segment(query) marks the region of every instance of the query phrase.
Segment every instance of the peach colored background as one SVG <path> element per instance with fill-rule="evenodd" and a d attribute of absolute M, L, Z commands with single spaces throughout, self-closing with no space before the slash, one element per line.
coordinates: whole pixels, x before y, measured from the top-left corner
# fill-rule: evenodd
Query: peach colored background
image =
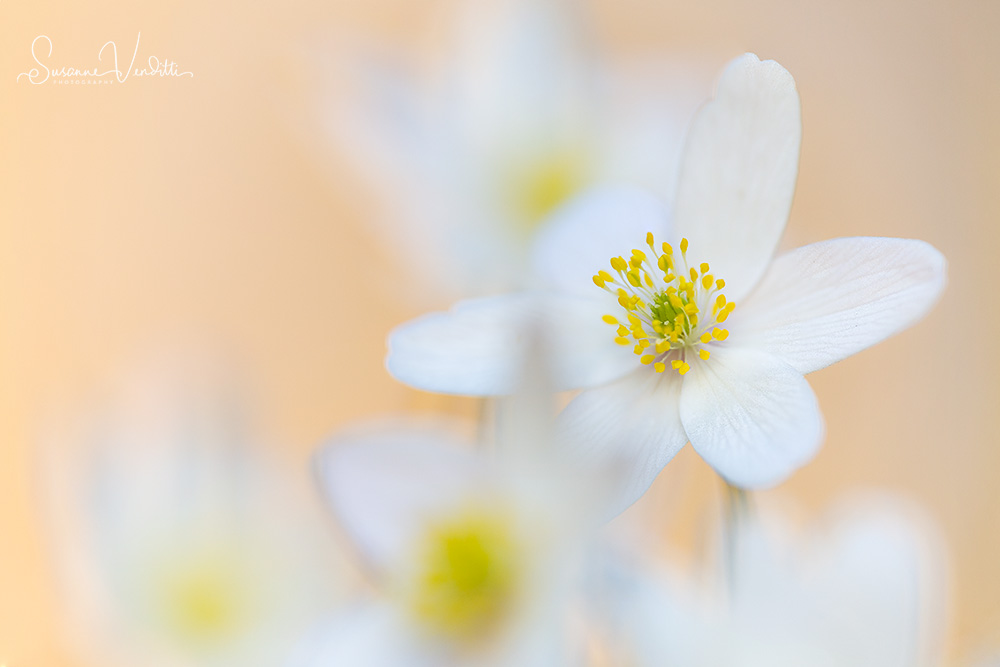
<path fill-rule="evenodd" d="M 326 38 L 347 35 L 422 54 L 433 53 L 449 2 L 405 0 L 288 0 L 269 3 L 179 0 L 172 2 L 1 0 L 0 10 L 0 653 L 8 667 L 74 664 L 60 626 L 59 606 L 37 505 L 34 439 L 50 408 L 87 393 L 153 343 L 194 336 L 208 337 L 242 363 L 264 411 L 261 419 L 303 465 L 316 442 L 339 423 L 401 407 L 469 411 L 468 403 L 416 394 L 393 383 L 382 370 L 383 336 L 390 327 L 418 312 L 374 285 L 358 284 L 358 273 L 396 271 L 366 230 L 378 209 L 373 194 L 342 156 L 318 161 L 309 108 L 319 81 L 308 54 Z M 953 646 L 958 652 L 1000 639 L 1000 449 L 998 439 L 997 255 L 1000 244 L 1000 3 L 988 0 L 936 1 L 889 0 L 712 2 L 592 1 L 601 44 L 610 55 L 692 51 L 713 70 L 746 49 L 780 61 L 797 79 L 803 102 L 804 134 L 800 180 L 786 244 L 794 245 L 839 235 L 923 237 L 950 258 L 951 283 L 946 296 L 928 320 L 894 340 L 811 377 L 828 419 L 828 440 L 820 456 L 783 488 L 813 510 L 847 488 L 878 485 L 905 492 L 922 503 L 942 526 L 953 558 Z M 29 44 L 39 33 L 52 37 L 55 60 L 88 63 L 109 38 L 129 47 L 141 30 L 141 52 L 167 56 L 196 73 L 194 79 L 133 81 L 121 86 L 31 86 L 14 78 L 31 66 Z M 717 489 L 708 468 L 686 451 L 659 481 L 644 506 L 650 513 L 671 492 L 701 503 Z M 670 533 L 679 541 L 690 531 L 681 524 Z"/>

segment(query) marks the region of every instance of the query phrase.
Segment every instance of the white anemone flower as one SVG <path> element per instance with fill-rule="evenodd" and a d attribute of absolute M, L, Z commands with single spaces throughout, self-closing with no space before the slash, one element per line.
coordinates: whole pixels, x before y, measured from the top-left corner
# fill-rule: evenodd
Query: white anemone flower
<path fill-rule="evenodd" d="M 661 665 L 755 667 L 929 667 L 941 665 L 945 628 L 946 567 L 940 537 L 926 519 L 894 500 L 874 495 L 842 502 L 829 513 L 829 520 L 795 531 L 784 522 L 749 516 L 731 537 L 729 567 L 685 577 L 661 570 L 653 576 L 630 567 L 613 575 L 606 596 L 599 597 L 614 629 L 614 647 L 628 655 L 624 663 L 634 667 L 657 667 Z"/>
<path fill-rule="evenodd" d="M 542 667 L 575 664 L 569 609 L 581 550 L 596 490 L 592 486 L 586 496 L 561 483 L 559 478 L 517 456 L 490 458 L 450 432 L 436 428 L 404 429 L 382 426 L 362 434 L 342 436 L 325 447 L 317 458 L 317 472 L 333 512 L 369 566 L 377 594 L 314 631 L 299 652 L 293 666 L 358 665 L 383 667 L 536 665 Z M 532 439 L 531 430 L 518 427 L 507 433 L 520 442 L 502 446 L 507 452 L 545 449 L 546 444 Z"/>
<path fill-rule="evenodd" d="M 286 658 L 304 628 L 335 606 L 347 583 L 349 566 L 323 534 L 321 518 L 304 485 L 296 487 L 294 475 L 258 448 L 228 396 L 203 391 L 197 381 L 166 379 L 158 372 L 129 383 L 113 405 L 52 437 L 45 468 L 48 483 L 53 546 L 79 650 L 100 665 L 144 665 L 152 667 L 272 667 Z"/>
<path fill-rule="evenodd" d="M 747 54 L 729 63 L 718 82 L 716 96 L 695 116 L 683 155 L 672 221 L 659 199 L 640 191 L 598 190 L 565 207 L 541 232 L 534 251 L 541 290 L 462 302 L 449 312 L 429 314 L 391 332 L 386 367 L 394 377 L 416 388 L 445 393 L 500 396 L 513 388 L 524 349 L 523 325 L 542 320 L 548 337 L 548 361 L 562 389 L 586 388 L 564 411 L 565 439 L 579 457 L 613 461 L 628 469 L 624 499 L 634 501 L 687 441 L 723 478 L 740 487 L 767 487 L 780 482 L 816 455 L 824 430 L 816 398 L 803 376 L 852 355 L 908 327 L 927 313 L 945 286 L 945 261 L 939 252 L 923 241 L 885 238 L 841 238 L 808 245 L 774 257 L 790 209 L 797 172 L 800 135 L 799 99 L 792 76 L 777 63 Z"/>
<path fill-rule="evenodd" d="M 515 0 L 511 2 L 461 2 L 435 75 L 419 77 L 359 56 L 360 48 L 338 53 L 337 68 L 350 67 L 347 92 L 328 106 L 326 123 L 335 143 L 368 177 L 385 208 L 381 227 L 387 246 L 412 274 L 411 283 L 429 285 L 449 296 L 476 295 L 516 285 L 528 262 L 530 242 L 542 221 L 573 196 L 596 184 L 639 182 L 668 196 L 685 125 L 696 105 L 697 75 L 665 58 L 650 62 L 608 63 L 590 46 L 581 10 L 568 0 Z"/>

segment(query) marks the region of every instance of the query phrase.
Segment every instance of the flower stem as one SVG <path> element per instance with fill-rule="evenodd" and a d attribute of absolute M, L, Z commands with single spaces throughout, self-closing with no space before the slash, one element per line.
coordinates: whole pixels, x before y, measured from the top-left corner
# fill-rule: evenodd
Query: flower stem
<path fill-rule="evenodd" d="M 737 566 L 742 538 L 741 533 L 745 526 L 747 519 L 752 515 L 752 504 L 749 492 L 733 485 L 723 479 L 724 487 L 723 512 L 724 524 L 724 568 L 728 592 L 731 598 L 738 585 L 737 576 Z"/>

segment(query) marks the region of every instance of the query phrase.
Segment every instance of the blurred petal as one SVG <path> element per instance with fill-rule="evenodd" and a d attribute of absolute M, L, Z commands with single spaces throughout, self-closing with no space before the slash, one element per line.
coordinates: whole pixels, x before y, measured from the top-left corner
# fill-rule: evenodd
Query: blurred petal
<path fill-rule="evenodd" d="M 374 432 L 339 438 L 329 443 L 315 457 L 315 467 L 325 498 L 349 535 L 364 555 L 380 568 L 392 564 L 414 540 L 414 532 L 428 514 L 439 508 L 458 501 L 482 483 L 484 473 L 471 450 L 462 448 L 456 436 L 443 429 L 383 428 Z"/>
<path fill-rule="evenodd" d="M 390 335 L 386 365 L 393 377 L 416 388 L 443 393 L 480 396 L 508 395 L 520 386 L 529 348 L 533 344 L 541 342 L 556 389 L 578 388 L 603 383 L 621 376 L 635 365 L 630 351 L 614 344 L 614 332 L 600 317 L 610 311 L 604 300 L 569 297 L 558 298 L 540 293 L 519 293 L 460 302 L 450 311 L 429 314 L 398 327 Z"/>
<path fill-rule="evenodd" d="M 287 663 L 287 667 L 326 667 L 360 665 L 367 667 L 421 667 L 435 664 L 409 633 L 409 629 L 390 605 L 382 603 L 368 603 L 349 612 L 326 620 L 315 627 L 300 645 Z"/>
<path fill-rule="evenodd" d="M 608 270 L 610 258 L 621 255 L 628 256 L 633 248 L 644 248 L 647 233 L 652 232 L 658 240 L 667 240 L 668 213 L 659 199 L 646 191 L 637 188 L 617 187 L 596 188 L 575 199 L 559 210 L 539 232 L 535 243 L 533 260 L 536 274 L 545 284 L 570 293 L 592 296 L 602 292 L 594 284 L 592 278 L 600 270 Z"/>
<path fill-rule="evenodd" d="M 573 4 L 564 0 L 517 0 L 504 3 L 469 3 L 457 33 L 460 39 L 453 62 L 456 69 L 450 74 L 459 112 L 455 117 L 467 142 L 474 146 L 494 145 L 512 136 L 525 134 L 545 138 L 545 132 L 575 132 L 580 122 L 589 127 L 586 115 L 593 106 L 592 74 L 594 69 L 587 56 L 587 45 L 579 38 L 583 32 L 580 18 Z"/>
<path fill-rule="evenodd" d="M 792 75 L 774 61 L 760 61 L 752 54 L 747 54 L 731 62 L 720 79 L 715 98 L 699 112 L 690 131 L 682 158 L 675 211 L 676 236 L 688 238 L 695 261 L 711 263 L 714 274 L 726 280 L 728 297 L 737 301 L 751 290 L 763 273 L 779 241 L 789 214 L 797 174 L 801 128 L 799 100 Z"/>
<path fill-rule="evenodd" d="M 945 284 L 945 258 L 935 249 L 923 241 L 885 238 L 846 238 L 826 241 L 802 247 L 777 258 L 754 293 L 739 306 L 730 320 L 730 326 L 741 345 L 754 345 L 780 357 L 802 374 L 820 369 L 869 347 L 910 326 L 925 315 L 935 303 Z"/>
<path fill-rule="evenodd" d="M 715 470 L 730 482 L 741 487 L 768 487 L 780 482 L 815 455 L 822 441 L 823 422 L 815 396 L 804 377 L 797 371 L 776 357 L 755 351 L 733 348 L 714 348 L 710 360 L 693 364 L 685 377 L 680 400 L 680 415 L 693 447 Z"/>
<path fill-rule="evenodd" d="M 687 442 L 678 412 L 681 381 L 676 373 L 655 373 L 649 368 L 643 367 L 615 383 L 585 391 L 572 401 L 561 414 L 558 421 L 559 442 L 572 454 L 572 460 L 586 466 L 599 466 L 607 469 L 616 480 L 618 496 L 613 501 L 618 509 L 623 509 L 641 497 L 662 469 Z"/>

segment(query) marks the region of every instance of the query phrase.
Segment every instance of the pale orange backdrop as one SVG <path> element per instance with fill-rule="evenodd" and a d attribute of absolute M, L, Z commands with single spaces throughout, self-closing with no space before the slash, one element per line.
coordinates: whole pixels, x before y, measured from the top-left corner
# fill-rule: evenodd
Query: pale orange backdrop
<path fill-rule="evenodd" d="M 209 339 L 241 363 L 262 409 L 261 420 L 302 467 L 319 438 L 350 419 L 402 408 L 469 410 L 467 403 L 419 395 L 394 383 L 382 370 L 383 334 L 419 310 L 357 276 L 399 271 L 368 233 L 378 202 L 346 158 L 309 146 L 318 70 L 310 59 L 325 40 L 347 35 L 421 56 L 434 55 L 451 1 L 375 0 L 192 1 L 165 2 L 0 0 L 0 661 L 11 667 L 75 664 L 61 626 L 60 605 L 37 503 L 35 444 L 41 424 L 52 407 L 86 394 L 152 344 L 194 337 Z M 786 243 L 795 245 L 834 236 L 877 235 L 924 238 L 950 258 L 949 291 L 927 321 L 893 340 L 812 377 L 828 422 L 828 439 L 819 457 L 784 486 L 782 491 L 815 511 L 845 489 L 878 484 L 913 496 L 942 526 L 952 558 L 952 645 L 956 654 L 1000 640 L 1000 454 L 997 383 L 1000 264 L 1000 3 L 989 0 L 702 1 L 593 0 L 591 8 L 600 45 L 611 57 L 660 52 L 687 53 L 710 72 L 747 49 L 780 62 L 795 75 L 802 96 L 804 133 L 799 184 Z M 167 55 L 195 73 L 193 79 L 136 81 L 122 86 L 31 86 L 14 79 L 31 66 L 29 45 L 36 35 L 49 35 L 59 55 L 92 54 L 109 38 L 129 46 L 141 30 L 143 51 Z M 680 492 L 696 507 L 718 489 L 708 468 L 686 451 L 658 482 L 644 506 L 652 517 L 658 501 Z M 679 524 L 669 538 L 682 541 L 694 529 Z"/>

